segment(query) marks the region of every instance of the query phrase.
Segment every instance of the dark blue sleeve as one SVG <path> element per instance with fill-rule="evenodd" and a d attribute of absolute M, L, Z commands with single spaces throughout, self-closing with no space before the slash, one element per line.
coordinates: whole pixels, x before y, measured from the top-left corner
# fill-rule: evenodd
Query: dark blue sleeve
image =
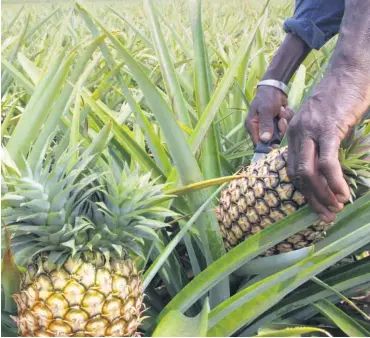
<path fill-rule="evenodd" d="M 296 0 L 294 15 L 285 21 L 284 26 L 284 31 L 294 33 L 307 43 L 310 48 L 319 49 L 331 38 L 339 32 L 339 30 L 344 12 L 345 5 L 344 0 Z"/>

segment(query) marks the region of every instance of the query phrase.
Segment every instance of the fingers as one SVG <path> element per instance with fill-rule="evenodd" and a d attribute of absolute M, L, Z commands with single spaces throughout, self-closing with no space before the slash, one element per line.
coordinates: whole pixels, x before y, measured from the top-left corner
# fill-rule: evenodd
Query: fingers
<path fill-rule="evenodd" d="M 293 183 L 296 175 L 296 171 L 299 161 L 299 157 L 300 141 L 301 139 L 297 136 L 299 133 L 294 125 L 290 124 L 287 134 L 288 138 L 288 149 L 287 170 L 287 174 Z"/>
<path fill-rule="evenodd" d="M 308 176 L 306 177 L 307 183 L 311 188 L 312 194 L 315 198 L 320 203 L 324 206 L 331 207 L 332 211 L 339 211 L 344 205 L 340 205 L 332 191 L 330 189 L 327 182 L 326 178 L 319 169 L 320 169 L 319 163 L 319 159 L 316 145 L 313 140 L 304 140 L 300 156 L 301 156 L 301 161 L 298 167 L 298 173 L 302 170 L 304 171 L 306 167 L 309 167 Z"/>
<path fill-rule="evenodd" d="M 286 95 L 285 94 L 281 96 L 281 104 L 284 108 L 285 107 L 288 105 L 288 100 Z"/>
<path fill-rule="evenodd" d="M 280 109 L 279 115 L 278 113 L 279 118 L 283 118 L 287 120 L 288 124 L 294 115 L 294 111 L 288 107 L 286 106 L 287 107 L 282 106 Z"/>
<path fill-rule="evenodd" d="M 260 139 L 264 142 L 268 142 L 272 137 L 274 129 L 274 122 L 273 120 L 275 115 L 278 115 L 273 113 L 273 107 L 269 108 L 268 108 L 263 107 L 258 110 L 259 116 L 259 135 Z"/>
<path fill-rule="evenodd" d="M 331 137 L 333 138 L 323 139 L 320 143 L 319 165 L 319 169 L 322 174 L 325 178 L 327 182 L 329 188 L 335 196 L 338 202 L 343 203 L 348 202 L 350 195 L 350 191 L 347 182 L 345 181 L 340 163 L 338 159 L 338 154 L 340 145 L 340 141 L 339 137 Z"/>
<path fill-rule="evenodd" d="M 277 116 L 274 111 L 277 108 L 273 107 L 262 107 L 256 108 L 253 104 L 245 121 L 245 126 L 248 132 L 251 136 L 254 144 L 259 143 L 261 139 L 264 142 L 268 142 L 272 138 L 274 127 L 274 121 L 273 123 L 274 116 Z"/>
<path fill-rule="evenodd" d="M 325 223 L 329 223 L 334 221 L 336 216 L 336 212 L 332 212 L 326 208 L 315 199 L 307 198 L 306 198 L 308 202 L 311 206 L 315 212 L 317 212 L 320 218 L 320 220 L 324 221 Z"/>
<path fill-rule="evenodd" d="M 287 106 L 287 98 L 279 89 L 267 86 L 262 86 L 258 88 L 256 95 L 251 104 L 250 110 L 245 121 L 245 126 L 252 139 L 254 144 L 261 142 L 259 141 L 268 142 L 272 138 L 274 130 L 274 117 L 284 118 L 288 124 L 293 114 L 287 109 L 280 113 L 280 108 Z M 282 130 L 286 132 L 286 124 L 283 120 L 281 123 Z"/>
<path fill-rule="evenodd" d="M 280 136 L 282 137 L 286 132 L 288 128 L 288 123 L 286 119 L 284 118 L 280 118 L 279 122 L 278 123 L 278 128 L 280 132 Z"/>
<path fill-rule="evenodd" d="M 292 111 L 289 107 L 285 107 L 283 105 L 280 109 L 279 116 L 278 114 L 279 120 L 278 126 L 280 133 L 280 137 L 284 136 L 287 131 L 288 127 L 288 125 L 294 114 L 293 109 Z"/>
<path fill-rule="evenodd" d="M 314 210 L 319 213 L 321 219 L 326 222 L 330 222 L 334 220 L 336 212 L 340 211 L 343 207 L 343 202 L 336 197 L 336 193 L 331 190 L 333 185 L 342 195 L 346 191 L 338 190 L 343 182 L 338 183 L 334 175 L 338 174 L 336 165 L 331 165 L 324 169 L 326 173 L 334 168 L 334 173 L 330 172 L 329 179 L 321 170 L 322 164 L 316 143 L 311 139 L 304 139 L 300 144 L 298 152 L 297 148 L 298 141 L 290 140 L 289 147 L 292 145 L 289 149 L 288 160 L 288 174 L 291 178 L 295 186 L 303 193 Z M 339 157 L 337 152 L 333 154 L 331 160 Z M 343 177 L 340 167 L 340 177 Z"/>
<path fill-rule="evenodd" d="M 252 105 L 250 110 L 245 121 L 245 127 L 247 130 L 252 139 L 252 141 L 255 145 L 260 142 L 259 141 L 259 121 L 256 106 Z"/>

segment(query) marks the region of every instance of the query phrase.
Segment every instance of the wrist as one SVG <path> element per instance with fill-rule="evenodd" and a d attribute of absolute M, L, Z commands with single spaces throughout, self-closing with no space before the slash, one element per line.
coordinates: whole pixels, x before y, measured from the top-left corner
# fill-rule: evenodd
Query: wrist
<path fill-rule="evenodd" d="M 264 86 L 272 87 L 277 89 L 281 91 L 287 98 L 289 93 L 289 88 L 282 82 L 277 80 L 271 79 L 261 80 L 257 85 L 257 88 Z"/>
<path fill-rule="evenodd" d="M 320 125 L 328 130 L 335 126 L 341 140 L 345 137 L 351 128 L 355 126 L 361 119 L 364 114 L 367 110 L 370 104 L 370 98 L 368 94 L 367 99 L 349 83 L 352 79 L 350 75 L 341 73 L 338 78 L 337 74 L 327 73 L 316 89 L 314 93 L 307 101 L 304 105 L 302 112 L 306 117 L 316 125 Z"/>
<path fill-rule="evenodd" d="M 358 68 L 353 69 L 347 66 L 345 67 L 337 67 L 327 72 L 318 87 L 316 91 L 319 97 L 319 102 L 327 102 L 329 111 L 336 115 L 340 115 L 343 117 L 348 117 L 348 120 L 353 120 L 352 126 L 358 122 L 370 105 L 370 77 L 364 73 L 360 72 Z"/>
<path fill-rule="evenodd" d="M 300 65 L 304 60 L 307 56 L 311 50 L 305 42 L 297 36 L 291 33 L 288 33 L 282 44 L 271 62 L 262 79 L 262 80 L 271 79 L 277 80 L 282 82 L 288 84 L 291 78 Z"/>

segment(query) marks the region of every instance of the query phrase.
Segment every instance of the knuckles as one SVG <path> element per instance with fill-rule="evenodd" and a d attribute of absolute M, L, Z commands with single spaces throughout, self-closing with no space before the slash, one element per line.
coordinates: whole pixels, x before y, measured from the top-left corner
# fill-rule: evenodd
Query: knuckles
<path fill-rule="evenodd" d="M 295 121 L 294 117 L 290 122 L 288 126 L 287 134 L 288 140 L 292 140 L 297 136 L 299 136 L 301 132 L 300 129 L 299 124 Z"/>
<path fill-rule="evenodd" d="M 323 156 L 321 156 L 318 161 L 319 169 L 323 172 L 330 172 L 333 168 L 334 166 L 333 159 L 327 155 Z"/>
<path fill-rule="evenodd" d="M 311 165 L 307 163 L 299 163 L 296 172 L 296 176 L 297 176 L 304 180 L 310 180 L 314 177 L 314 173 L 313 169 Z"/>

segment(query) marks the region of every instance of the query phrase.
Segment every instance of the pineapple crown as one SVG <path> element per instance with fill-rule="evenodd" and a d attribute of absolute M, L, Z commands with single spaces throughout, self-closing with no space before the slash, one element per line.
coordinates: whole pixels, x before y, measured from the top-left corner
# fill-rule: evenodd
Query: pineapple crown
<path fill-rule="evenodd" d="M 352 130 L 350 134 L 345 138 L 341 145 L 339 153 L 339 159 L 346 179 L 350 186 L 352 195 L 357 195 L 361 192 L 361 188 L 365 188 L 367 191 L 370 187 L 370 120 L 366 120 L 361 124 Z"/>
<path fill-rule="evenodd" d="M 137 171 L 131 172 L 126 164 L 121 167 L 108 155 L 108 163 L 96 154 L 86 151 L 76 158 L 76 151 L 65 151 L 58 159 L 47 156 L 41 156 L 42 160 L 32 169 L 26 162 L 25 169 L 20 176 L 12 175 L 4 176 L 8 190 L 2 198 L 2 218 L 12 237 L 12 247 L 17 264 L 23 265 L 38 254 L 47 253 L 50 264 L 62 265 L 70 256 L 78 258 L 82 252 L 97 250 L 110 253 L 113 257 L 124 258 L 130 251 L 138 255 L 142 255 L 142 249 L 145 239 L 154 240 L 158 238 L 155 230 L 167 225 L 161 220 L 168 215 L 173 217 L 174 213 L 163 207 L 156 206 L 170 197 L 162 193 L 163 187 L 150 180 L 150 173 L 141 176 Z"/>
<path fill-rule="evenodd" d="M 130 251 L 139 256 L 143 256 L 142 250 L 145 240 L 154 241 L 159 238 L 155 230 L 168 226 L 161 220 L 167 217 L 174 217 L 176 214 L 165 207 L 160 206 L 160 203 L 172 196 L 163 194 L 164 184 L 156 184 L 156 180 L 151 180 L 151 173 L 140 175 L 137 170 L 131 171 L 126 163 L 122 167 L 110 158 L 108 166 L 105 162 L 106 170 L 100 181 L 102 188 L 87 201 L 87 217 L 92 223 L 94 227 L 84 233 L 84 237 L 89 236 L 91 242 L 98 241 L 100 250 L 103 251 L 109 248 L 110 253 L 115 252 L 116 257 L 123 257 L 125 252 Z"/>

